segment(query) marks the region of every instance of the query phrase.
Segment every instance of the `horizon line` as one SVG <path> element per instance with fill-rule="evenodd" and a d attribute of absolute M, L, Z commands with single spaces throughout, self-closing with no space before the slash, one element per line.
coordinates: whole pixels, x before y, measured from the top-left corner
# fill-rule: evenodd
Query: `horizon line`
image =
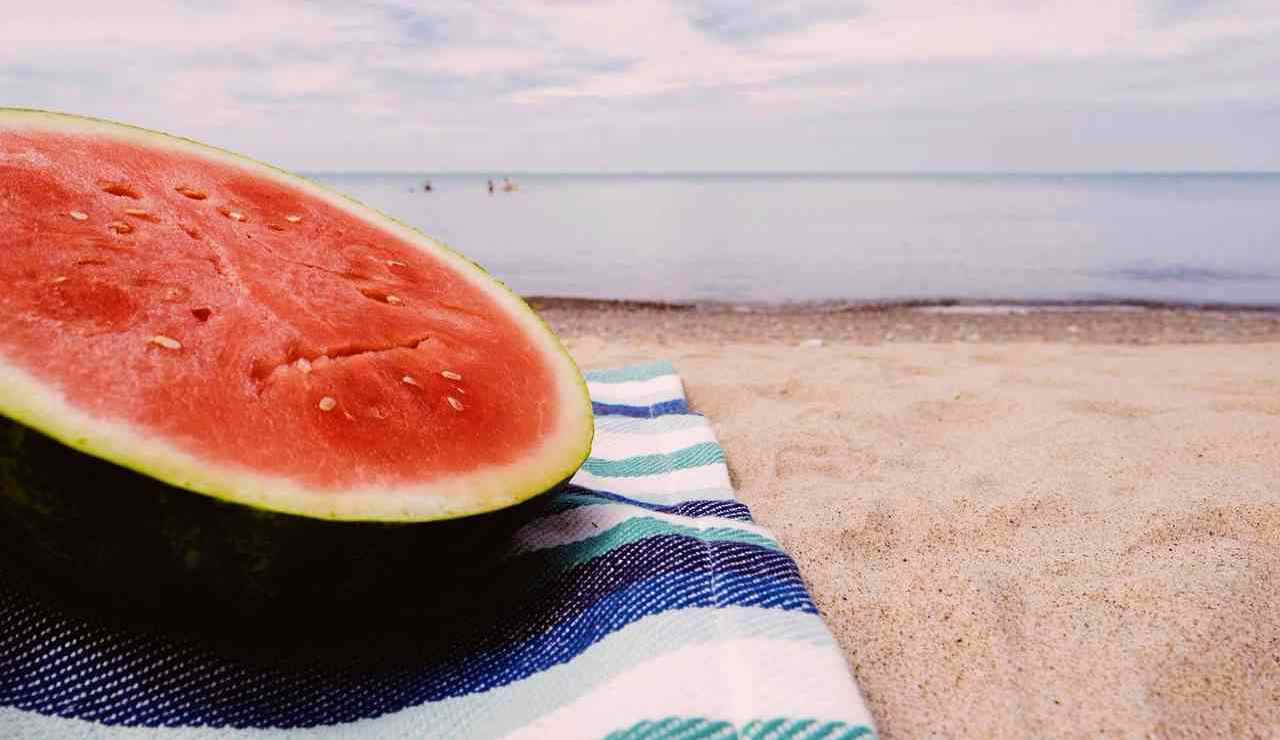
<path fill-rule="evenodd" d="M 440 170 L 418 169 L 410 170 L 299 168 L 296 173 L 318 175 L 455 176 L 507 177 L 526 176 L 633 176 L 656 177 L 700 176 L 847 177 L 913 177 L 964 176 L 1054 177 L 1157 176 L 1280 176 L 1280 170 L 1193 169 L 1145 170 L 1140 169 L 1088 170 L 840 170 L 565 170 Z"/>

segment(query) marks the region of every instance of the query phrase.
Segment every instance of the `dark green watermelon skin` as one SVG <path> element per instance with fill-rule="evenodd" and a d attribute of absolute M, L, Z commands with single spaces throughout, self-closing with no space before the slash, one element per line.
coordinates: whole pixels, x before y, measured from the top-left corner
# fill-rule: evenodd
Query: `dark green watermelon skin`
<path fill-rule="evenodd" d="M 180 489 L 73 449 L 29 427 L 0 416 L 0 568 L 17 568 L 49 590 L 98 608 L 162 619 L 313 621 L 324 616 L 365 615 L 432 598 L 432 594 L 466 587 L 469 579 L 482 578 L 509 549 L 511 536 L 539 500 L 490 514 L 439 522 L 404 524 L 328 521 L 253 509 Z"/>

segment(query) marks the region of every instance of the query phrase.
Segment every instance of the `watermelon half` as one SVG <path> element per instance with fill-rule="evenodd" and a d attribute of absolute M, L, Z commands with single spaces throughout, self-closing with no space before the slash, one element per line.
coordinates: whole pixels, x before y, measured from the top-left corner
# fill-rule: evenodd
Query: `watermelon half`
<path fill-rule="evenodd" d="M 422 234 L 343 196 L 266 165 L 191 141 L 101 120 L 36 111 L 0 109 L 0 418 L 0 476 L 0 495 L 30 546 L 57 550 L 66 561 L 90 556 L 58 531 L 103 543 L 137 534 L 119 511 L 161 533 L 177 563 L 175 578 L 209 560 L 208 549 L 251 550 L 257 571 L 267 570 L 283 545 L 262 542 L 264 535 L 315 555 L 316 543 L 352 527 L 322 526 L 336 522 L 410 523 L 452 519 L 502 509 L 544 492 L 571 476 L 588 454 L 593 430 L 591 406 L 581 374 L 551 331 L 523 301 L 470 261 Z M 279 534 L 294 525 L 310 532 L 302 539 Z M 270 536 L 251 532 L 253 523 L 270 522 Z M 202 531 L 196 545 L 176 531 Z"/>

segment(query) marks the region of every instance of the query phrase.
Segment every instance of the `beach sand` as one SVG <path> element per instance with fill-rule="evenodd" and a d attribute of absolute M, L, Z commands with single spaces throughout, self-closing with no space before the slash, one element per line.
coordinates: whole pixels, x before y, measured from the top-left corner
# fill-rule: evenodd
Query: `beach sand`
<path fill-rule="evenodd" d="M 685 379 L 691 405 L 714 421 L 741 498 L 792 554 L 859 681 L 883 736 L 1275 736 L 1280 733 L 1280 315 L 1181 310 L 1067 310 L 1043 313 L 909 309 L 752 313 L 552 301 L 538 305 L 585 369 L 654 358 L 672 359 Z"/>

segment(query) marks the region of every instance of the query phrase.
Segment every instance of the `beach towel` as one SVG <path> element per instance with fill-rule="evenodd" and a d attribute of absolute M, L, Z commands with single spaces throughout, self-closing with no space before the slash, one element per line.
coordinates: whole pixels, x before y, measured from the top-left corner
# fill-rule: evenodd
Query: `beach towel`
<path fill-rule="evenodd" d="M 596 437 L 590 457 L 565 488 L 531 502 L 503 557 L 502 578 L 510 577 L 510 602 L 455 636 L 433 621 L 421 624 L 423 648 L 389 665 L 243 657 L 206 645 L 69 613 L 23 589 L 21 577 L 0 568 L 0 736 L 30 738 L 274 737 L 537 738 L 873 738 L 872 722 L 846 663 L 805 588 L 794 562 L 734 496 L 724 454 L 707 419 L 689 410 L 680 378 L 668 362 L 587 373 L 596 419 Z"/>

